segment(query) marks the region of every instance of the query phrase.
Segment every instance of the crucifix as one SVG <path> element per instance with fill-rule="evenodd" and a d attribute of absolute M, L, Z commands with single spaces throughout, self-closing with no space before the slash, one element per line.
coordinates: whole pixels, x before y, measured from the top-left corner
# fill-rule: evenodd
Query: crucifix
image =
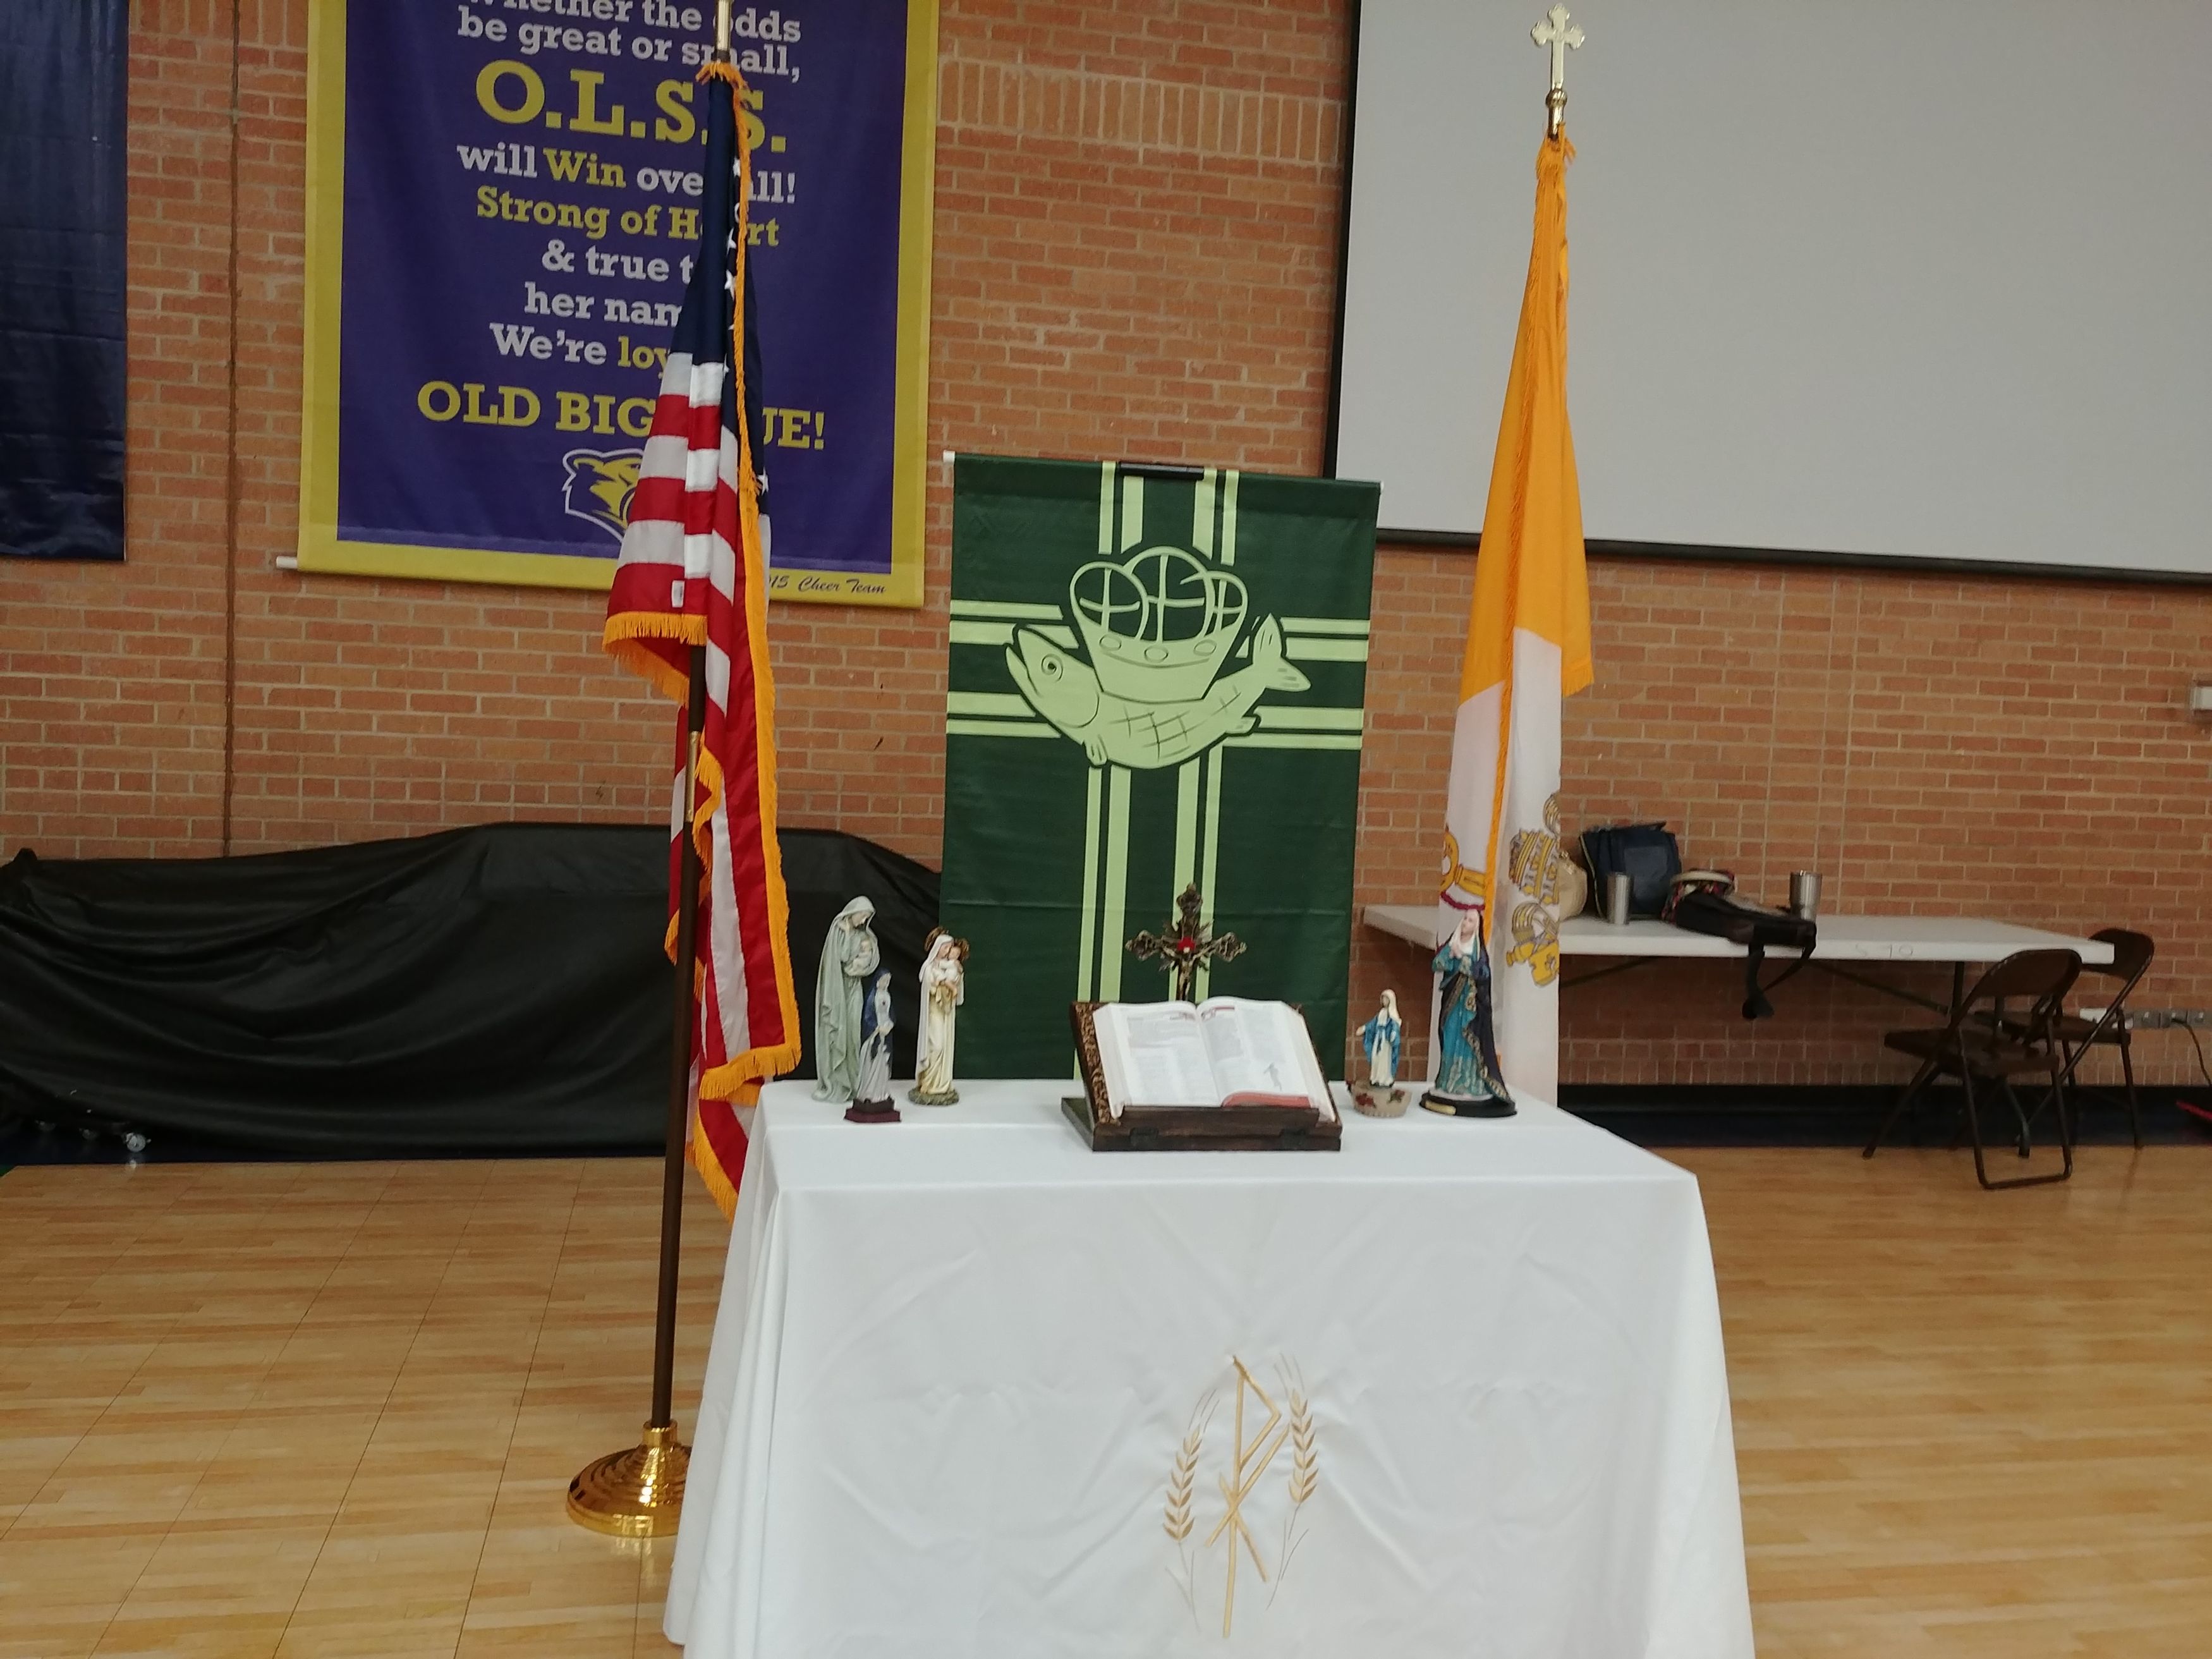
<path fill-rule="evenodd" d="M 1556 139 L 1560 133 L 1566 96 L 1564 86 L 1565 52 L 1581 47 L 1586 39 L 1580 27 L 1571 23 L 1567 8 L 1556 3 L 1531 30 L 1532 40 L 1539 46 L 1551 48 L 1551 79 L 1547 98 L 1548 137 Z"/>
<path fill-rule="evenodd" d="M 1194 1001 L 1195 981 L 1199 966 L 1217 960 L 1226 962 L 1242 954 L 1245 945 L 1232 932 L 1216 935 L 1201 921 L 1201 898 L 1196 884 L 1188 884 L 1177 899 L 1176 917 L 1166 933 L 1159 934 L 1143 929 L 1127 942 L 1127 951 L 1141 959 L 1160 957 L 1174 976 L 1176 1000 Z"/>

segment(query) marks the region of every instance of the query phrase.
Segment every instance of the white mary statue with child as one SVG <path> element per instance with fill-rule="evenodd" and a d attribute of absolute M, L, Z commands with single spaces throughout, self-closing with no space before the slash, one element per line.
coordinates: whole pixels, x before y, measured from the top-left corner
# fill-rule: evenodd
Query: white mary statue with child
<path fill-rule="evenodd" d="M 908 1098 L 920 1105 L 948 1105 L 959 1098 L 953 1079 L 957 1011 L 964 1000 L 964 968 L 969 951 L 969 944 L 939 928 L 932 929 L 920 975 L 921 1012 L 917 1056 L 917 1082 Z"/>

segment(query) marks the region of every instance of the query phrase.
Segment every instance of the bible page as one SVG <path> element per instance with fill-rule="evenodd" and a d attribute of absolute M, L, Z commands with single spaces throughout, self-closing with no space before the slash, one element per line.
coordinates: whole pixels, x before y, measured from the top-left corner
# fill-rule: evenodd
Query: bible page
<path fill-rule="evenodd" d="M 1327 1113 L 1326 1088 L 1316 1100 L 1299 1052 L 1311 1048 L 1298 1017 L 1283 1003 L 1221 998 L 1210 1000 L 1198 1010 L 1208 1057 L 1223 1104 L 1312 1105 Z"/>
<path fill-rule="evenodd" d="M 1094 1012 L 1093 1028 L 1110 1040 L 1102 1043 L 1102 1061 L 1107 1064 L 1109 1103 L 1116 1109 L 1131 1104 L 1146 1107 L 1212 1107 L 1220 1103 L 1196 1008 L 1187 1003 L 1113 1004 Z"/>
<path fill-rule="evenodd" d="M 1306 1093 L 1325 1121 L 1336 1121 L 1340 1115 L 1326 1076 L 1322 1071 L 1309 1030 L 1302 1015 L 1285 1003 L 1277 1002 L 1271 1005 L 1284 1031 L 1284 1042 L 1295 1054 Z"/>

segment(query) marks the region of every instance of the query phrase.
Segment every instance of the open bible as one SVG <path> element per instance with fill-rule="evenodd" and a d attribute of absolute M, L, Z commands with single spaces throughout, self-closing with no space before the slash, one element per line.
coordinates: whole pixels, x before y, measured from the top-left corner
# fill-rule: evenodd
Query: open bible
<path fill-rule="evenodd" d="M 1187 1144 L 1252 1147 L 1304 1145 L 1322 1139 L 1333 1146 L 1341 1125 L 1302 1015 L 1287 1003 L 1221 997 L 1201 1003 L 1076 1004 L 1073 1012 L 1085 1097 L 1081 1128 L 1097 1151 L 1126 1144 L 1137 1148 Z"/>

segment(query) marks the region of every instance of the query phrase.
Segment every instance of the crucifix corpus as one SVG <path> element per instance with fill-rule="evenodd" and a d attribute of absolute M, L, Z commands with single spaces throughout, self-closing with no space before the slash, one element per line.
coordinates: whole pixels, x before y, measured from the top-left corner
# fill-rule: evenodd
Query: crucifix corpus
<path fill-rule="evenodd" d="M 1563 83 L 1566 51 L 1581 47 L 1586 37 L 1579 26 L 1572 24 L 1566 7 L 1555 3 L 1531 30 L 1532 40 L 1540 46 L 1549 46 L 1551 58 L 1550 85 L 1546 100 L 1547 112 L 1547 135 L 1555 140 L 1560 134 L 1566 95 Z"/>
<path fill-rule="evenodd" d="M 1128 940 L 1125 948 L 1140 959 L 1164 958 L 1163 965 L 1174 974 L 1175 999 L 1182 1001 L 1194 1001 L 1197 971 L 1201 964 L 1233 959 L 1243 953 L 1245 945 L 1232 932 L 1216 935 L 1201 921 L 1201 897 L 1194 882 L 1185 888 L 1177 900 L 1176 920 L 1163 935 L 1143 929 Z"/>

